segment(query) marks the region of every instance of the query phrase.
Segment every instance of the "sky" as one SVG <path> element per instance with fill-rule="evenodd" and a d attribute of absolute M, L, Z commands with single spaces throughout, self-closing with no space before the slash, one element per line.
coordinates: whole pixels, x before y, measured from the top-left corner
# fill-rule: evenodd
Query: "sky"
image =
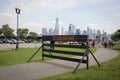
<path fill-rule="evenodd" d="M 51 28 L 55 28 L 55 20 L 57 16 L 59 19 L 59 21 L 60 31 L 63 27 L 64 31 L 67 30 L 68 30 L 69 24 L 72 24 L 76 26 L 76 28 L 78 28 L 82 30 L 86 30 L 87 28 L 88 27 L 92 29 L 98 30 L 98 28 L 102 32 L 103 30 L 109 34 L 113 33 L 118 29 L 120 29 L 120 0 L 0 0 L 0 27 L 1 29 L 2 25 L 7 24 L 16 31 L 17 24 L 16 19 L 17 21 L 17 15 L 15 11 L 15 7 L 18 6 L 21 8 L 21 12 L 19 16 L 19 28 L 27 28 L 31 31 L 33 31 L 39 34 L 41 34 L 42 30 L 42 28 L 47 28 L 47 29 Z"/>

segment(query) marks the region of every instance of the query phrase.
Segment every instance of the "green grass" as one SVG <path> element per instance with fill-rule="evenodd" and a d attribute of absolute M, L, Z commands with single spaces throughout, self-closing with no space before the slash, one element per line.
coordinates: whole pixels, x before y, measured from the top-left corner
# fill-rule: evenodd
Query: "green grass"
<path fill-rule="evenodd" d="M 85 69 L 81 69 L 77 70 L 78 71 L 74 74 L 71 73 L 73 72 L 69 72 L 54 76 L 45 78 L 43 79 L 39 79 L 42 80 L 120 80 L 120 55 L 118 57 L 106 62 L 104 62 L 100 65 L 102 65 L 102 67 L 98 67 L 97 65 L 90 67 L 89 70 Z M 117 50 L 119 53 L 120 54 L 120 45 L 115 45 L 113 49 Z"/>
<path fill-rule="evenodd" d="M 6 66 L 10 65 L 21 64 L 26 63 L 28 59 L 32 56 L 37 49 L 38 48 L 21 48 L 17 50 L 0 50 L 0 66 Z M 30 62 L 38 62 L 42 61 L 41 53 L 41 49 L 32 59 Z M 66 50 L 79 52 L 83 52 L 84 50 L 83 49 L 79 49 L 67 48 L 61 48 L 57 47 L 54 49 L 61 50 Z M 62 56 L 73 57 L 73 55 L 67 55 L 61 54 L 51 53 L 53 54 Z M 54 58 L 45 58 L 45 60 L 51 60 Z M 96 49 L 92 48 L 90 48 L 94 51 L 96 51 Z"/>
<path fill-rule="evenodd" d="M 26 63 L 27 61 L 30 57 L 31 55 L 32 57 L 33 53 L 38 49 L 34 48 L 20 48 L 22 49 L 14 50 L 0 50 L 0 66 L 4 66 L 18 64 Z M 41 55 L 41 54 L 38 53 L 32 61 L 38 61 Z"/>

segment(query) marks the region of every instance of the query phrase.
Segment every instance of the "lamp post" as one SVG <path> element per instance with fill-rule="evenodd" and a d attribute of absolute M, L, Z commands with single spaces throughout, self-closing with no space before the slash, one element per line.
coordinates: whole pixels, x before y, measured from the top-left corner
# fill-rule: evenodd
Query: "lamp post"
<path fill-rule="evenodd" d="M 19 20 L 19 16 L 21 9 L 17 6 L 16 5 L 15 10 L 17 14 L 17 38 L 16 49 L 20 48 L 19 47 L 18 42 L 18 28 Z"/>

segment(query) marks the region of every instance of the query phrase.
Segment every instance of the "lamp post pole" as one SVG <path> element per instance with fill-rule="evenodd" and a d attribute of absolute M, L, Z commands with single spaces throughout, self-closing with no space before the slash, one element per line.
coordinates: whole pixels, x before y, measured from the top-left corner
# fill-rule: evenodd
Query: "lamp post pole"
<path fill-rule="evenodd" d="M 16 7 L 15 10 L 17 14 L 17 38 L 16 49 L 20 48 L 19 47 L 18 40 L 18 30 L 19 20 L 19 16 L 21 9 L 18 7 Z"/>

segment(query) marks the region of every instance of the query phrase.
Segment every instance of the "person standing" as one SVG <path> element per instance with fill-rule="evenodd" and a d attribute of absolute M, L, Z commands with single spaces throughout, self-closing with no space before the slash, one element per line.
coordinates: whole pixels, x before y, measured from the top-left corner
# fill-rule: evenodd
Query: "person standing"
<path fill-rule="evenodd" d="M 95 41 L 93 39 L 92 46 L 95 47 Z"/>
<path fill-rule="evenodd" d="M 106 41 L 104 43 L 104 47 L 107 48 L 107 44 L 108 45 Z"/>
<path fill-rule="evenodd" d="M 55 41 L 51 41 L 50 45 L 51 43 L 50 48 L 52 50 L 54 50 L 54 47 Z"/>

